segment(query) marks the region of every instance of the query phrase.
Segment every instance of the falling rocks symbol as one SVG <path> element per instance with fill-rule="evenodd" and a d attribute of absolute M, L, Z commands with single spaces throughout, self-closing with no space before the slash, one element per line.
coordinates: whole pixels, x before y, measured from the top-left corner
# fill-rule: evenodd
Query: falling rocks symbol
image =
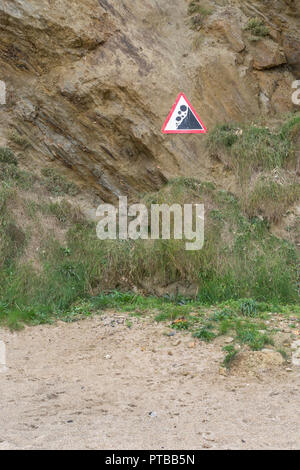
<path fill-rule="evenodd" d="M 165 123 L 161 131 L 166 134 L 171 133 L 206 133 L 207 131 L 204 125 L 201 121 L 198 115 L 187 98 L 183 93 L 180 93 L 174 105 L 171 110 Z"/>

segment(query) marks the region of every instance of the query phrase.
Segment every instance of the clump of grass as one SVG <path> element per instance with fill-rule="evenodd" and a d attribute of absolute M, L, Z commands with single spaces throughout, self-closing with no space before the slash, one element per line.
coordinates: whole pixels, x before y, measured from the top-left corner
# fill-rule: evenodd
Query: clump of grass
<path fill-rule="evenodd" d="M 10 149 L 6 147 L 0 147 L 0 163 L 5 163 L 15 165 L 17 165 L 17 159 L 15 156 L 14 152 Z"/>
<path fill-rule="evenodd" d="M 255 300 L 251 299 L 245 299 L 247 300 L 242 300 L 240 306 L 240 311 L 243 316 L 250 317 L 256 317 L 258 313 L 258 310 L 257 303 Z"/>
<path fill-rule="evenodd" d="M 54 169 L 50 168 L 44 168 L 41 172 L 45 179 L 44 183 L 49 192 L 57 196 L 66 195 L 75 196 L 79 193 L 79 189 L 74 183 L 67 180 L 62 176 Z"/>
<path fill-rule="evenodd" d="M 237 355 L 238 354 L 238 350 L 235 349 L 234 345 L 228 345 L 224 347 L 223 346 L 223 351 L 226 352 L 225 358 L 224 358 L 223 362 L 224 368 L 225 366 L 228 370 L 231 366 L 233 361 Z"/>
<path fill-rule="evenodd" d="M 20 172 L 16 165 L 8 163 L 0 163 L 0 181 L 4 182 L 9 183 L 16 180 L 20 178 Z"/>
<path fill-rule="evenodd" d="M 31 219 L 35 219 L 36 216 L 39 211 L 41 210 L 42 206 L 38 203 L 33 200 L 25 200 L 24 202 L 24 206 L 26 213 Z"/>
<path fill-rule="evenodd" d="M 198 329 L 193 333 L 193 337 L 194 337 L 206 342 L 209 342 L 216 338 L 216 334 L 212 331 L 211 332 L 212 326 L 211 324 L 207 324 Z"/>
<path fill-rule="evenodd" d="M 84 318 L 88 318 L 89 317 L 94 313 L 94 309 L 92 304 L 90 301 L 86 300 L 79 300 L 81 301 L 77 302 L 64 312 L 58 316 L 60 319 L 67 323 L 70 323 L 78 321 Z"/>
<path fill-rule="evenodd" d="M 262 19 L 256 18 L 251 18 L 245 28 L 246 31 L 250 31 L 251 34 L 255 37 L 260 38 L 265 37 L 269 35 L 269 30 L 265 23 Z"/>
<path fill-rule="evenodd" d="M 23 251 L 26 241 L 26 236 L 22 229 L 15 223 L 8 208 L 8 201 L 12 202 L 15 197 L 15 192 L 13 188 L 8 187 L 0 188 L 0 299 L 1 297 L 1 287 L 2 277 L 5 277 L 5 270 Z"/>
<path fill-rule="evenodd" d="M 21 135 L 15 131 L 12 131 L 9 137 L 10 141 L 14 143 L 20 147 L 24 150 L 31 146 L 31 145 L 27 137 Z"/>
<path fill-rule="evenodd" d="M 216 322 L 220 322 L 226 320 L 231 320 L 235 315 L 235 311 L 234 313 L 231 309 L 225 308 L 220 311 L 217 311 L 213 313 L 210 317 L 211 320 Z"/>
<path fill-rule="evenodd" d="M 258 330 L 259 326 L 257 324 L 245 323 L 240 321 L 236 326 L 237 338 L 241 343 L 246 344 L 250 346 L 252 350 L 259 350 L 263 349 L 267 345 L 273 345 L 274 343 L 270 336 L 268 334 L 262 333 Z"/>
<path fill-rule="evenodd" d="M 205 19 L 208 16 L 212 13 L 212 10 L 204 7 L 205 6 L 201 5 L 201 0 L 193 0 L 189 3 L 187 12 L 189 19 L 189 25 L 191 29 L 195 31 L 199 31 L 202 27 Z"/>
<path fill-rule="evenodd" d="M 212 12 L 212 10 L 204 7 L 201 5 L 202 1 L 203 0 L 191 0 L 188 6 L 188 15 L 191 16 L 195 14 L 200 14 L 204 16 L 207 16 L 211 14 Z"/>
<path fill-rule="evenodd" d="M 273 180 L 260 179 L 256 184 L 253 190 L 250 194 L 246 210 L 250 217 L 260 214 L 264 216 L 269 222 L 278 222 L 283 216 L 291 205 L 292 205 L 300 200 L 300 183 L 283 184 L 272 181 Z"/>
<path fill-rule="evenodd" d="M 35 180 L 34 174 L 18 169 L 18 163 L 17 158 L 12 150 L 6 147 L 0 147 L 0 182 L 2 182 L 6 185 L 12 186 L 16 185 L 25 190 L 31 188 Z"/>
<path fill-rule="evenodd" d="M 69 204 L 65 202 L 65 203 L 56 202 L 54 203 L 50 203 L 48 206 L 48 210 L 50 214 L 55 216 L 59 222 L 64 223 L 68 221 L 70 214 L 70 206 Z"/>
<path fill-rule="evenodd" d="M 232 124 L 222 124 L 216 126 L 212 132 L 209 137 L 208 145 L 211 150 L 218 150 L 224 148 L 230 148 L 237 142 L 238 138 L 238 133 L 239 129 Z"/>
<path fill-rule="evenodd" d="M 282 140 L 283 139 L 289 139 L 293 141 L 293 140 L 299 136 L 300 130 L 300 115 L 296 113 L 296 115 L 290 117 L 283 125 L 280 132 Z"/>
<path fill-rule="evenodd" d="M 293 143 L 293 132 L 299 127 L 299 115 L 287 120 L 277 131 L 273 131 L 266 127 L 252 125 L 238 126 L 233 124 L 217 125 L 208 138 L 208 147 L 212 156 L 221 159 L 225 159 L 226 164 L 236 171 L 242 184 L 256 171 L 267 170 L 272 170 L 276 168 L 283 168 L 291 161 L 295 159 L 295 149 Z"/>
<path fill-rule="evenodd" d="M 34 174 L 19 169 L 16 165 L 12 164 L 4 163 L 0 164 L 0 181 L 9 186 L 16 186 L 24 190 L 32 189 L 34 183 L 35 183 L 36 179 Z"/>

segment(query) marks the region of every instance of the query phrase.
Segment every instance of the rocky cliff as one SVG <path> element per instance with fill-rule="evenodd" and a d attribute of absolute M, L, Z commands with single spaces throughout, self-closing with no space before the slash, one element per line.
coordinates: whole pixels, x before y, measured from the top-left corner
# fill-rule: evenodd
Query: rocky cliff
<path fill-rule="evenodd" d="M 92 188 L 103 200 L 110 200 L 121 193 L 133 196 L 136 192 L 159 188 L 170 177 L 184 175 L 214 180 L 228 189 L 234 189 L 234 175 L 225 171 L 221 162 L 212 161 L 207 154 L 204 136 L 195 135 L 162 136 L 161 127 L 178 93 L 182 91 L 188 96 L 210 131 L 216 123 L 253 121 L 264 115 L 268 120 L 296 108 L 291 99 L 293 81 L 300 77 L 300 0 L 220 0 L 216 1 L 154 0 L 133 1 L 128 0 L 0 0 L 0 77 L 7 85 L 7 104 L 1 107 L 0 139 L 2 144 L 13 131 L 30 143 L 25 153 L 24 164 L 32 167 L 59 166 L 83 186 Z"/>

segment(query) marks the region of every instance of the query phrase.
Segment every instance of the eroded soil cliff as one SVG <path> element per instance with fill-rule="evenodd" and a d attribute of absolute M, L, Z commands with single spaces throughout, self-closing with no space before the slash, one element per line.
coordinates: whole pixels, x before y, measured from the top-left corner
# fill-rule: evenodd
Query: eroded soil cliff
<path fill-rule="evenodd" d="M 160 1 L 145 0 L 141 2 L 100 0 L 2 0 L 0 6 L 0 78 L 7 84 L 7 103 L 3 110 L 0 135 L 3 144 L 12 129 L 27 138 L 32 146 L 26 152 L 26 162 L 30 167 L 47 165 L 60 166 L 82 185 L 92 187 L 101 199 L 110 200 L 121 193 L 134 196 L 136 192 L 159 188 L 169 177 L 183 175 L 213 180 L 227 189 L 235 190 L 235 176 L 220 163 L 213 161 L 208 157 L 203 136 L 162 136 L 161 127 L 178 93 L 185 92 L 210 131 L 217 122 L 251 122 L 263 114 L 268 120 L 296 108 L 291 99 L 291 84 L 300 74 L 300 2 L 296 0 L 249 1 L 231 0 L 188 2 L 184 0 Z M 248 25 L 254 19 L 264 25 L 263 35 L 255 35 Z"/>

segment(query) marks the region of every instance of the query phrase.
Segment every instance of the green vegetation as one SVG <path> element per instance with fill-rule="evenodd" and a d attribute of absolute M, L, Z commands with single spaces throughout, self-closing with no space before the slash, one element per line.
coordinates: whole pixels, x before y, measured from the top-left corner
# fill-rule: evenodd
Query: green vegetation
<path fill-rule="evenodd" d="M 84 227 L 86 224 L 85 220 L 79 208 L 72 206 L 68 201 L 62 200 L 59 202 L 53 202 L 44 206 L 44 211 L 49 214 L 55 216 L 58 221 L 64 225 L 68 223 L 75 224 L 82 224 Z"/>
<path fill-rule="evenodd" d="M 237 201 L 232 195 L 214 189 L 213 185 L 203 184 L 194 180 L 177 180 L 168 185 L 166 198 L 169 202 L 173 197 L 194 197 L 196 201 L 201 194 L 220 207 L 224 220 L 207 219 L 206 247 L 202 250 L 193 252 L 186 252 L 184 242 L 176 240 L 138 241 L 110 241 L 100 242 L 96 237 L 95 226 L 73 218 L 68 205 L 53 203 L 45 209 L 67 228 L 66 243 L 63 247 L 58 241 L 50 237 L 41 242 L 40 258 L 41 272 L 36 272 L 30 265 L 18 266 L 16 262 L 17 254 L 15 247 L 16 240 L 10 240 L 7 222 L 10 214 L 6 211 L 8 198 L 6 189 L 2 191 L 1 217 L 2 225 L 3 258 L 7 260 L 0 274 L 0 295 L 6 305 L 15 312 L 16 305 L 41 312 L 55 312 L 67 309 L 76 301 L 87 296 L 96 289 L 100 291 L 114 287 L 125 288 L 128 284 L 139 286 L 141 282 L 153 279 L 162 284 L 181 281 L 188 283 L 196 283 L 200 288 L 196 299 L 203 304 L 213 304 L 217 302 L 251 296 L 260 301 L 273 301 L 277 303 L 297 302 L 298 297 L 297 284 L 297 254 L 293 246 L 271 235 L 264 223 L 257 219 L 250 221 L 241 214 Z M 225 229 L 232 239 L 225 246 L 221 235 Z M 253 311 L 254 306 L 246 304 L 243 308 L 244 314 Z M 159 201 L 164 195 L 159 192 L 151 197 Z M 45 210 L 36 206 L 34 210 Z M 176 309 L 172 314 L 176 316 Z"/>
<path fill-rule="evenodd" d="M 17 160 L 13 152 L 13 151 L 8 148 L 4 147 L 0 147 L 0 162 L 1 164 L 4 163 L 15 165 L 17 165 Z"/>
<path fill-rule="evenodd" d="M 190 28 L 195 31 L 199 31 L 202 27 L 205 19 L 208 16 L 212 13 L 212 10 L 207 8 L 202 5 L 202 1 L 200 0 L 192 0 L 188 5 L 188 7 L 187 14 L 189 18 L 188 21 Z"/>
<path fill-rule="evenodd" d="M 216 337 L 216 335 L 215 333 L 211 331 L 211 325 L 207 325 L 202 327 L 201 328 L 194 332 L 193 336 L 203 341 L 208 342 L 212 340 Z"/>
<path fill-rule="evenodd" d="M 245 26 L 245 30 L 250 32 L 252 36 L 257 39 L 268 36 L 269 34 L 269 30 L 267 26 L 265 25 L 264 21 L 258 18 L 253 18 L 251 19 L 250 19 L 246 27 Z"/>
<path fill-rule="evenodd" d="M 226 353 L 226 355 L 224 359 L 223 364 L 226 368 L 230 368 L 231 365 L 235 357 L 237 356 L 238 352 L 233 345 L 228 345 L 224 347 L 223 346 L 223 351 L 227 352 Z"/>
<path fill-rule="evenodd" d="M 252 217 L 260 213 L 270 222 L 276 222 L 280 220 L 287 210 L 290 207 L 295 203 L 300 201 L 300 184 L 298 183 L 285 184 L 279 183 L 263 178 L 258 181 L 255 186 L 249 197 L 247 209 L 247 213 Z"/>
<path fill-rule="evenodd" d="M 229 124 L 217 125 L 209 136 L 207 143 L 211 157 L 220 160 L 231 169 L 238 177 L 240 188 L 240 207 L 249 218 L 262 217 L 268 223 L 276 223 L 280 221 L 288 209 L 300 200 L 300 184 L 291 172 L 291 168 L 296 166 L 296 149 L 295 144 L 300 133 L 300 117 L 299 112 L 285 117 L 282 124 L 274 129 L 260 125 L 239 125 Z M 222 219 L 224 214 L 215 211 L 212 215 L 216 218 Z"/>
<path fill-rule="evenodd" d="M 123 309 L 134 314 L 152 313 L 157 321 L 171 321 L 171 328 L 192 332 L 197 338 L 207 341 L 231 331 L 238 342 L 257 348 L 271 341 L 267 333 L 262 334 L 256 326 L 263 320 L 262 314 L 273 304 L 276 312 L 283 311 L 283 304 L 296 305 L 299 301 L 299 255 L 294 245 L 271 234 L 267 222 L 275 217 L 275 200 L 278 213 L 283 213 L 299 196 L 299 187 L 293 183 L 283 186 L 268 179 L 258 179 L 247 200 L 247 205 L 230 192 L 218 189 L 213 183 L 190 178 L 177 178 L 172 180 L 159 191 L 142 196 L 142 202 L 149 206 L 154 203 L 204 203 L 206 208 L 205 237 L 204 249 L 195 252 L 185 250 L 185 241 L 177 240 L 98 241 L 94 223 L 86 223 L 80 211 L 67 201 L 53 202 L 43 198 L 36 204 L 30 191 L 45 187 L 53 195 L 76 195 L 79 189 L 52 168 L 43 169 L 41 178 L 20 169 L 14 153 L 8 148 L 0 148 L 0 320 L 15 329 L 24 323 L 35 324 L 61 318 L 73 321 L 108 308 Z M 222 152 L 240 177 L 255 170 L 265 171 L 284 166 L 293 159 L 294 150 L 293 143 L 300 126 L 300 117 L 295 115 L 276 131 L 261 127 L 218 126 L 209 136 L 209 146 L 212 152 Z M 165 299 L 120 293 L 130 286 L 143 290 L 145 285 L 167 286 L 174 283 L 194 288 L 193 301 L 176 295 Z M 34 243 L 34 264 L 26 251 L 31 241 L 33 227 L 42 226 L 44 216 L 54 221 L 53 226 L 61 231 L 59 236 L 53 232 L 43 232 L 39 240 Z M 208 317 L 203 312 L 222 302 Z M 24 213 L 27 218 L 26 230 L 23 223 Z M 267 220 L 256 217 L 262 213 Z M 196 317 L 190 313 L 196 309 Z"/>
<path fill-rule="evenodd" d="M 240 310 L 242 315 L 248 317 L 256 317 L 257 315 L 257 302 L 252 299 L 248 300 L 247 298 L 246 300 L 241 302 L 240 306 Z"/>
<path fill-rule="evenodd" d="M 16 157 L 13 151 L 7 148 L 0 147 L 0 184 L 2 181 L 2 185 L 6 187 L 13 187 L 15 184 L 19 187 L 26 190 L 31 188 L 33 184 L 35 179 L 34 175 L 28 172 L 20 170 L 18 167 L 18 162 Z"/>
<path fill-rule="evenodd" d="M 260 332 L 257 328 L 257 324 L 245 323 L 240 321 L 236 324 L 237 340 L 242 343 L 250 346 L 252 350 L 259 350 L 263 349 L 267 345 L 274 345 L 273 341 L 269 335 Z"/>
<path fill-rule="evenodd" d="M 79 190 L 75 184 L 67 180 L 62 176 L 55 170 L 51 168 L 44 168 L 41 173 L 44 177 L 44 183 L 46 187 L 49 192 L 56 196 L 66 195 L 75 196 L 78 194 Z"/>
<path fill-rule="evenodd" d="M 234 169 L 239 176 L 242 183 L 250 177 L 253 172 L 260 170 L 272 170 L 276 168 L 283 168 L 294 159 L 295 155 L 293 138 L 300 125 L 300 115 L 298 114 L 287 120 L 283 126 L 277 130 L 273 131 L 267 127 L 252 125 L 238 126 L 230 124 L 216 126 L 209 136 L 208 145 L 211 154 L 217 156 L 222 152 L 230 167 Z"/>
<path fill-rule="evenodd" d="M 12 131 L 9 137 L 10 141 L 18 146 L 22 149 L 25 150 L 32 145 L 30 143 L 26 136 L 21 135 L 18 133 L 14 131 Z"/>

